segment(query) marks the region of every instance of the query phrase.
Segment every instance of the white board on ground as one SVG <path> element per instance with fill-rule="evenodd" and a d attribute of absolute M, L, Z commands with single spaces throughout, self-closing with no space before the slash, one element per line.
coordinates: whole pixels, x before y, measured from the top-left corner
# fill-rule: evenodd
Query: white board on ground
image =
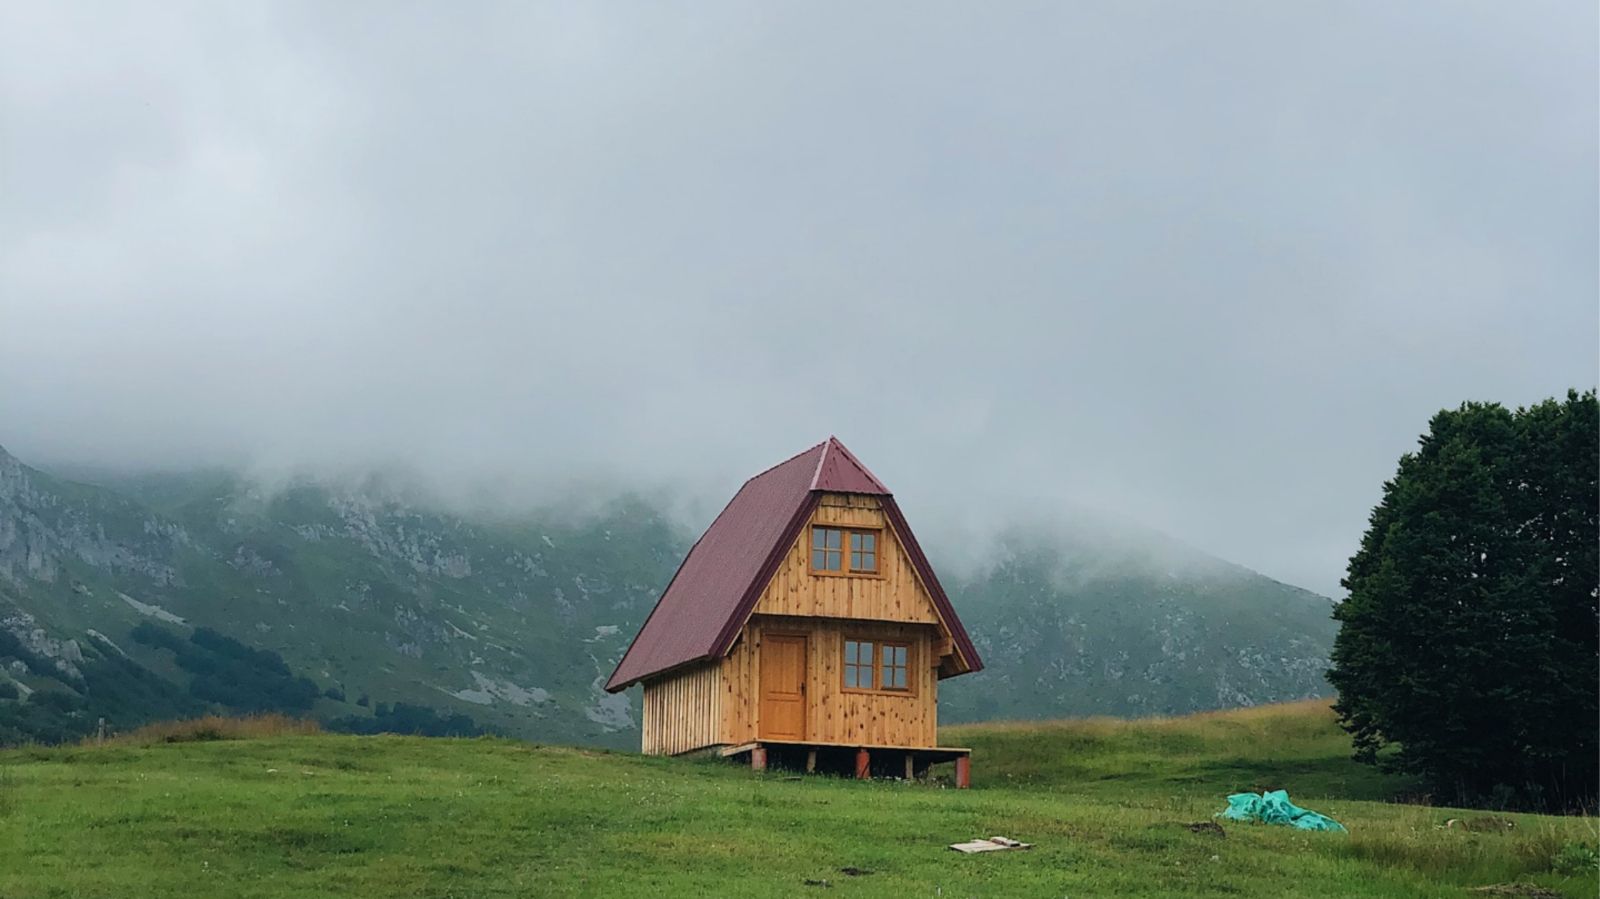
<path fill-rule="evenodd" d="M 969 854 L 1014 849 L 1032 849 L 1032 844 L 1024 843 L 1002 836 L 997 836 L 986 839 L 979 839 L 963 843 L 950 844 L 949 849 Z"/>

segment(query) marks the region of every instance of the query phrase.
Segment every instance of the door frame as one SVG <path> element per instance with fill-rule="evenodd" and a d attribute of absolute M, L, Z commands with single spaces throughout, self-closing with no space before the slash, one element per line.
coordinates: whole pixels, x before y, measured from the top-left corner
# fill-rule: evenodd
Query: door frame
<path fill-rule="evenodd" d="M 776 638 L 799 641 L 801 648 L 801 668 L 800 685 L 801 704 L 800 741 L 809 740 L 809 677 L 810 673 L 809 654 L 811 635 L 805 632 L 785 631 L 767 631 L 763 629 L 760 635 L 761 648 L 764 652 L 767 638 Z M 764 708 L 766 687 L 762 679 L 763 657 L 758 655 L 756 662 L 757 674 L 757 692 L 756 703 L 758 716 L 756 730 L 757 739 L 783 740 L 777 737 L 766 737 L 763 732 L 766 726 L 765 717 L 762 713 Z"/>

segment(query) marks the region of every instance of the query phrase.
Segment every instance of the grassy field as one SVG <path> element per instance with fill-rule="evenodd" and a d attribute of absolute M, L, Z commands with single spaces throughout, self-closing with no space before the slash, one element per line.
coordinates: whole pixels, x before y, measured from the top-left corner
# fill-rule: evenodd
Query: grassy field
<path fill-rule="evenodd" d="M 112 896 L 687 896 L 1076 897 L 1099 896 L 1473 896 L 1472 887 L 1519 882 L 1577 897 L 1596 896 L 1595 820 L 1516 815 L 1510 832 L 1467 832 L 1439 827 L 1448 818 L 1484 814 L 1378 801 L 1406 788 L 1352 763 L 1325 707 L 1304 704 L 1159 721 L 1007 725 L 951 729 L 944 742 L 975 747 L 975 789 L 751 772 L 716 761 L 660 759 L 504 741 L 332 736 L 262 724 L 232 739 L 163 743 L 175 730 L 105 745 L 0 752 L 0 895 L 4 897 Z M 1347 824 L 1349 836 L 1228 823 L 1224 837 L 1187 830 L 1188 823 L 1210 820 L 1230 791 L 1276 787 Z M 1034 842 L 1035 850 L 963 857 L 945 844 L 996 833 Z"/>

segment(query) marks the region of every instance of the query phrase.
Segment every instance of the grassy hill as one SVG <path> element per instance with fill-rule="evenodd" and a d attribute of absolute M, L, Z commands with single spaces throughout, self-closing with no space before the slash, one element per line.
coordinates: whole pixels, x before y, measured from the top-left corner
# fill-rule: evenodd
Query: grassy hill
<path fill-rule="evenodd" d="M 1222 785 L 1230 792 L 1286 789 L 1296 798 L 1306 796 L 1341 800 L 1386 801 L 1409 795 L 1407 782 L 1350 760 L 1350 737 L 1338 728 L 1327 700 L 1312 700 L 1176 717 L 1131 720 L 1096 718 L 1059 722 L 998 723 L 944 728 L 940 737 L 949 745 L 971 746 L 984 761 L 989 779 L 1014 787 L 1068 789 L 1076 793 L 1116 795 L 1128 789 L 1179 794 L 1199 791 L 1209 795 Z"/>
<path fill-rule="evenodd" d="M 1571 896 L 1596 895 L 1594 820 L 1516 815 L 1514 831 L 1481 833 L 1439 828 L 1446 818 L 1481 814 L 1377 801 L 1406 787 L 1353 764 L 1326 708 L 1313 703 L 1167 720 L 962 727 L 944 738 L 976 747 L 975 789 L 750 772 L 718 761 L 658 759 L 593 750 L 541 747 L 499 739 L 449 740 L 278 732 L 249 739 L 162 743 L 169 731 L 95 746 L 0 751 L 0 896 L 249 896 L 832 896 L 1473 896 L 1469 888 L 1520 881 Z M 1225 837 L 1187 830 L 1222 807 L 1228 791 L 1275 786 L 1347 824 L 1349 836 L 1229 823 Z M 1034 842 L 1035 850 L 963 857 L 944 848 L 950 842 L 996 833 Z"/>

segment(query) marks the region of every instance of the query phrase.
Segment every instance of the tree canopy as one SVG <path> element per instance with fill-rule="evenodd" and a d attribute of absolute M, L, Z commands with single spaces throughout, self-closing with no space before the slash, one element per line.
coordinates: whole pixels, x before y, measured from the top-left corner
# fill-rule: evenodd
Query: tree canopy
<path fill-rule="evenodd" d="M 1498 404 L 1468 403 L 1436 414 L 1417 451 L 1403 455 L 1342 582 L 1350 595 L 1334 612 L 1341 624 L 1328 677 L 1340 693 L 1336 708 L 1353 739 L 1357 757 L 1416 775 L 1440 799 L 1465 802 L 1495 800 L 1542 806 L 1593 806 L 1596 794 L 1600 597 L 1600 491 L 1600 425 L 1594 391 L 1511 411 Z"/>

